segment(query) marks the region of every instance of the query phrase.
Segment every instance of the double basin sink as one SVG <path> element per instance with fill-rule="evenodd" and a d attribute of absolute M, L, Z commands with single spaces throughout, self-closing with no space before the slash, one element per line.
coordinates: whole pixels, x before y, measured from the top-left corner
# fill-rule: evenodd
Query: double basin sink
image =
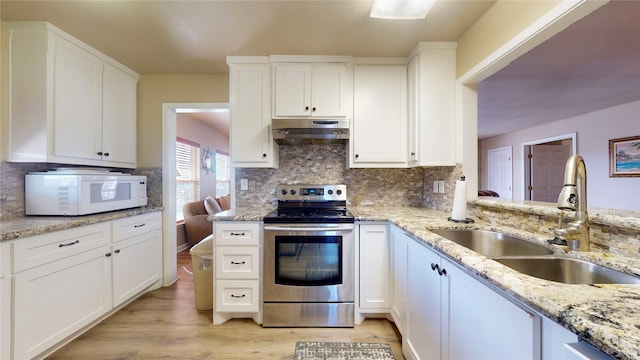
<path fill-rule="evenodd" d="M 517 237 L 508 235 L 498 232 L 479 230 L 429 230 L 432 232 L 513 269 L 521 273 L 538 278 L 568 284 L 640 284 L 640 278 L 585 261 L 572 258 L 554 255 L 553 251 L 545 246 Z"/>

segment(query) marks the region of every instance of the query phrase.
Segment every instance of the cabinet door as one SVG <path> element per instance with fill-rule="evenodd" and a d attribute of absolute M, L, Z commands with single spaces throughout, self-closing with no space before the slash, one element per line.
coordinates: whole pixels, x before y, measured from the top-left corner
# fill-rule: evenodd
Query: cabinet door
<path fill-rule="evenodd" d="M 409 161 L 410 165 L 417 165 L 420 157 L 419 146 L 420 117 L 419 106 L 420 101 L 418 84 L 419 76 L 419 64 L 418 57 L 414 57 L 408 65 L 407 69 L 408 77 L 407 81 L 408 85 L 408 139 Z"/>
<path fill-rule="evenodd" d="M 351 167 L 405 167 L 407 163 L 407 98 L 406 65 L 359 65 L 354 67 L 354 104 L 353 135 L 351 140 L 352 148 L 350 163 Z"/>
<path fill-rule="evenodd" d="M 408 261 L 407 284 L 408 289 L 407 300 L 407 328 L 403 346 L 412 358 L 422 360 L 427 359 L 442 360 L 441 353 L 442 326 L 441 319 L 441 279 L 447 276 L 439 276 L 437 272 L 432 270 L 431 264 L 439 264 L 440 259 L 438 255 L 413 240 L 408 245 Z"/>
<path fill-rule="evenodd" d="M 231 114 L 230 131 L 231 165 L 235 167 L 269 167 L 278 168 L 278 159 L 277 146 L 273 141 L 270 129 L 271 120 L 270 99 L 270 93 L 271 81 L 269 64 L 237 64 L 230 67 L 230 100 Z"/>
<path fill-rule="evenodd" d="M 418 92 L 413 97 L 417 101 L 415 109 L 415 119 L 419 122 L 416 129 L 418 133 L 418 157 L 415 165 L 424 166 L 455 166 L 455 143 L 456 139 L 455 112 L 455 67 L 456 61 L 455 44 L 444 45 L 434 45 L 430 48 L 426 47 L 421 49 L 416 59 L 418 70 L 414 74 Z"/>
<path fill-rule="evenodd" d="M 109 245 L 102 247 L 15 274 L 14 279 L 14 329 L 14 359 L 28 359 L 32 358 L 98 318 L 111 309 L 111 258 L 106 255 L 110 253 Z"/>
<path fill-rule="evenodd" d="M 160 230 L 155 230 L 112 244 L 113 271 L 113 307 L 117 306 L 149 287 L 161 278 L 162 266 L 162 240 Z"/>
<path fill-rule="evenodd" d="M 311 116 L 311 66 L 308 64 L 276 64 L 274 67 L 274 116 L 278 117 L 307 116 Z"/>
<path fill-rule="evenodd" d="M 136 167 L 136 117 L 137 80 L 123 71 L 105 63 L 103 75 L 103 108 L 102 131 L 102 159 L 109 162 L 114 166 L 125 167 Z"/>
<path fill-rule="evenodd" d="M 11 311 L 11 278 L 0 276 L 0 359 L 10 359 L 12 335 L 11 334 L 11 322 L 12 318 Z"/>
<path fill-rule="evenodd" d="M 396 326 L 402 335 L 406 335 L 406 305 L 408 288 L 407 285 L 407 277 L 408 255 L 407 247 L 409 242 L 413 241 L 400 229 L 394 226 L 391 233 L 392 249 L 392 293 L 391 314 Z"/>
<path fill-rule="evenodd" d="M 448 339 L 444 339 L 443 345 L 449 354 L 448 359 L 482 360 L 487 359 L 540 359 L 540 317 L 533 314 L 516 305 L 456 267 L 452 264 L 443 261 L 442 265 L 446 269 L 449 280 L 449 305 L 448 318 L 449 326 Z"/>
<path fill-rule="evenodd" d="M 325 65 L 315 65 L 312 67 L 311 82 L 311 111 L 310 115 L 314 117 L 344 117 L 347 113 L 347 108 L 348 104 L 347 97 L 347 66 L 343 64 L 329 64 Z"/>
<path fill-rule="evenodd" d="M 360 297 L 359 302 L 360 308 L 366 311 L 371 310 L 389 312 L 391 291 L 390 280 L 390 245 L 387 225 L 360 225 L 359 238 L 360 287 Z"/>
<path fill-rule="evenodd" d="M 65 159 L 60 161 L 70 162 L 69 158 L 100 160 L 102 129 L 102 74 L 103 64 L 101 60 L 83 49 L 63 39 L 56 37 L 54 52 L 54 78 L 53 135 L 53 155 Z"/>

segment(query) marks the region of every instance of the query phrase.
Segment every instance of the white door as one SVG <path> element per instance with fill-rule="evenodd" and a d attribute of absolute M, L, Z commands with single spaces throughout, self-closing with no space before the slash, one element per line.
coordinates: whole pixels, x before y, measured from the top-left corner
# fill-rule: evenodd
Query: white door
<path fill-rule="evenodd" d="M 512 186 L 512 175 L 513 171 L 512 164 L 512 146 L 488 150 L 488 189 L 497 192 L 501 198 L 511 199 L 513 197 Z"/>
<path fill-rule="evenodd" d="M 535 201 L 552 202 L 556 202 L 564 181 L 564 170 L 566 162 L 571 153 L 571 148 L 567 145 L 533 145 L 531 148 L 531 200 Z"/>

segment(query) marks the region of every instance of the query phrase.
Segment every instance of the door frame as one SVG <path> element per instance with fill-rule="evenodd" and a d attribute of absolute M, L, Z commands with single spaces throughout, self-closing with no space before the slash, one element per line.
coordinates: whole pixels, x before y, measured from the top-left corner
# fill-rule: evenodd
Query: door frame
<path fill-rule="evenodd" d="M 177 281 L 177 228 L 175 219 L 176 209 L 175 203 L 176 185 L 176 154 L 177 118 L 177 113 L 184 112 L 201 112 L 214 111 L 218 109 L 229 109 L 230 105 L 227 101 L 218 103 L 162 103 L 162 193 L 163 215 L 163 286 L 169 286 Z M 231 206 L 235 208 L 235 180 L 234 171 L 231 171 L 230 186 Z"/>
<path fill-rule="evenodd" d="M 566 134 L 528 141 L 521 144 L 521 153 L 523 157 L 522 161 L 521 172 L 523 175 L 523 182 L 522 186 L 524 197 L 523 195 L 524 200 L 531 200 L 531 195 L 527 188 L 531 185 L 531 180 L 530 175 L 532 170 L 531 167 L 531 162 L 528 156 L 529 152 L 527 150 L 530 146 L 543 144 L 556 141 L 567 140 L 571 140 L 571 155 L 577 154 L 577 132 Z"/>

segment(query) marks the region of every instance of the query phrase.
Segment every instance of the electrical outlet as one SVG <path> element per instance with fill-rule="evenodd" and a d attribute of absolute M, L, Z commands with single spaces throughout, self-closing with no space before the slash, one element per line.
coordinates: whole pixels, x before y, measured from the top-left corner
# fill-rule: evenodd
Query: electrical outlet
<path fill-rule="evenodd" d="M 439 180 L 441 181 L 438 181 L 438 193 L 444 193 L 445 191 L 445 184 L 443 180 Z"/>
<path fill-rule="evenodd" d="M 438 181 L 433 181 L 433 193 L 438 193 Z"/>
<path fill-rule="evenodd" d="M 246 191 L 247 189 L 248 191 L 248 179 L 241 179 L 240 184 L 240 190 Z"/>

